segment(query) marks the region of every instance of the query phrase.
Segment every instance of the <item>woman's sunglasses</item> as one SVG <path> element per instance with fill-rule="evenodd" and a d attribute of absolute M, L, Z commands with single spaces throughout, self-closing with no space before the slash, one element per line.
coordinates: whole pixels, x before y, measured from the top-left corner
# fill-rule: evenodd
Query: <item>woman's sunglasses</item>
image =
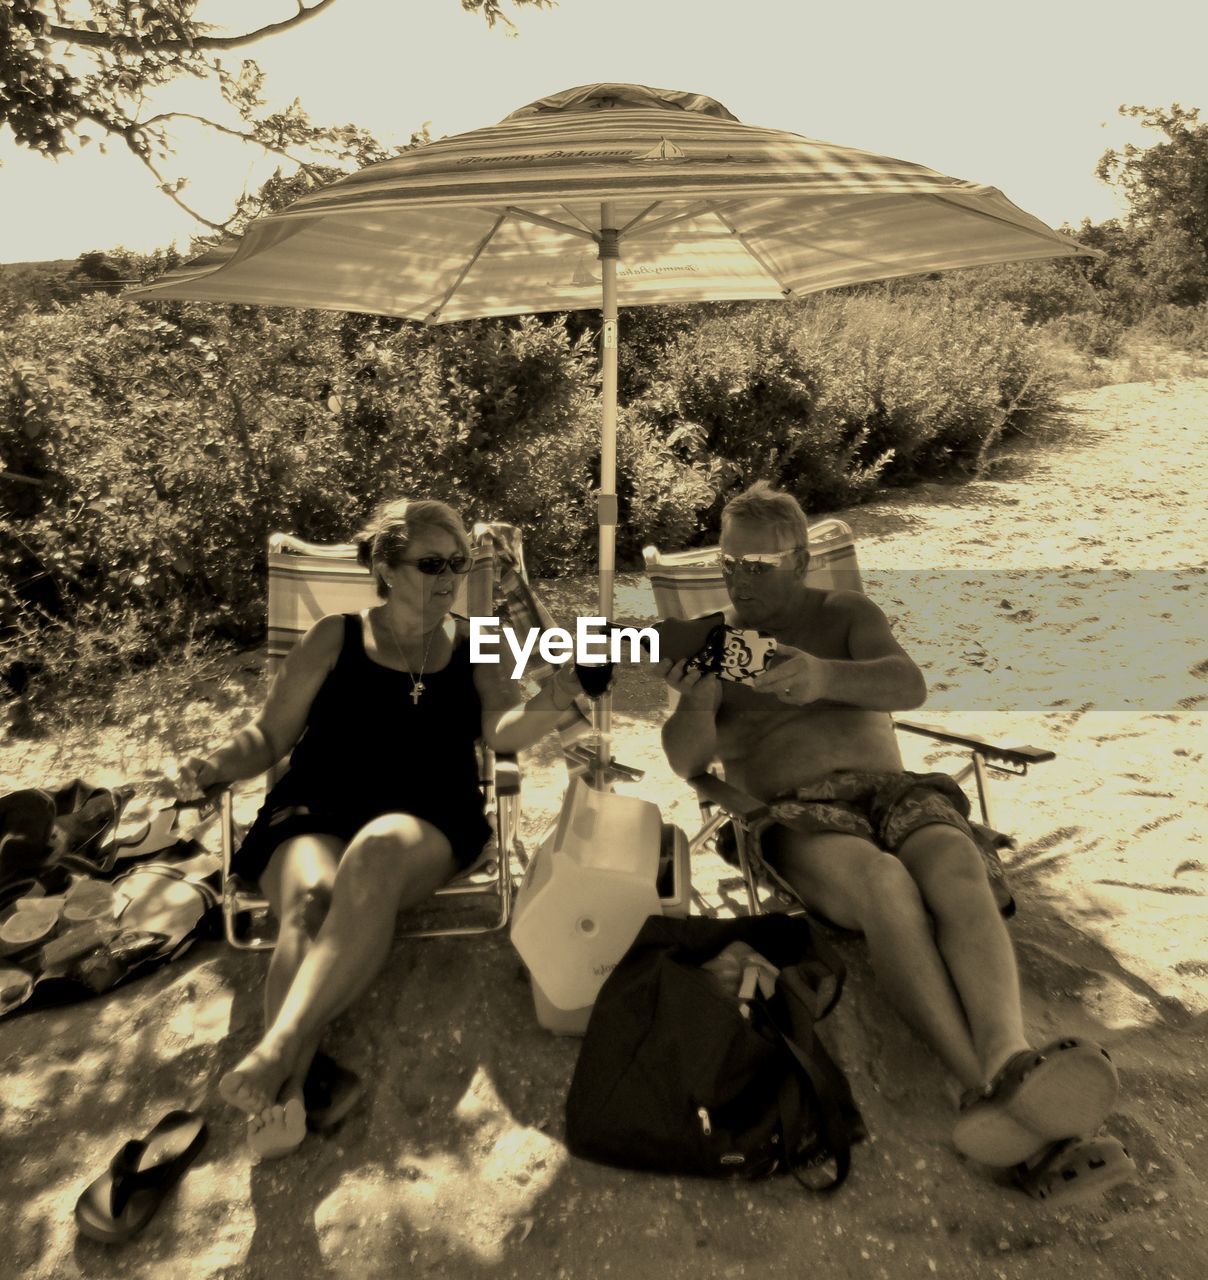
<path fill-rule="evenodd" d="M 434 555 L 421 557 L 414 560 L 403 560 L 398 563 L 415 566 L 425 576 L 438 576 L 447 569 L 454 574 L 459 575 L 467 573 L 471 567 L 471 559 L 460 552 L 448 557 L 443 557 Z"/>

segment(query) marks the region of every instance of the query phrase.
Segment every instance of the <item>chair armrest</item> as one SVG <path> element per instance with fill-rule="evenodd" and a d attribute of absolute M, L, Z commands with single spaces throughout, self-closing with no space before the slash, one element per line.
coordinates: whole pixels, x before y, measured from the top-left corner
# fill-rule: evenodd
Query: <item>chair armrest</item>
<path fill-rule="evenodd" d="M 749 794 L 740 790 L 711 773 L 702 773 L 687 780 L 699 797 L 716 805 L 745 827 L 768 814 L 768 806 Z"/>
<path fill-rule="evenodd" d="M 940 727 L 895 718 L 895 725 L 898 729 L 962 747 L 978 752 L 988 760 L 998 760 L 1020 766 L 1042 763 L 1056 758 L 1054 752 L 1030 746 L 1005 747 L 975 736 L 956 733 Z"/>

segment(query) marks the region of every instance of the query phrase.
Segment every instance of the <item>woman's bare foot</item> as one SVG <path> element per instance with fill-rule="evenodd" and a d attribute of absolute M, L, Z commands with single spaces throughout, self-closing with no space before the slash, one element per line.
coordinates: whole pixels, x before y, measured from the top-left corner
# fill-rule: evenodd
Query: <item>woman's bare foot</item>
<path fill-rule="evenodd" d="M 281 1045 L 263 1039 L 238 1065 L 222 1077 L 217 1088 L 223 1100 L 251 1116 L 257 1116 L 276 1105 L 286 1083 L 294 1073 L 294 1060 L 296 1053 Z"/>
<path fill-rule="evenodd" d="M 261 1159 L 278 1158 L 296 1149 L 303 1141 L 307 1133 L 306 1114 L 300 1091 L 294 1093 L 287 1087 L 278 1102 L 249 1118 L 247 1125 L 247 1138 L 250 1151 Z"/>

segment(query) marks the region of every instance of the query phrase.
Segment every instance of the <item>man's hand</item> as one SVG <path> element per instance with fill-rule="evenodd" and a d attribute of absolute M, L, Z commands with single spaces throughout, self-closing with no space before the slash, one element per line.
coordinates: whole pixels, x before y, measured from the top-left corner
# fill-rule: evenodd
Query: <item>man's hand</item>
<path fill-rule="evenodd" d="M 786 704 L 803 705 L 817 701 L 827 696 L 827 665 L 825 661 L 787 644 L 781 644 L 777 651 L 777 661 L 750 681 L 749 686 L 753 691 L 773 695 Z"/>
<path fill-rule="evenodd" d="M 688 668 L 688 660 L 680 660 L 668 666 L 664 664 L 661 668 L 666 682 L 673 689 L 693 707 L 715 715 L 721 703 L 722 691 L 720 681 L 715 674 Z"/>

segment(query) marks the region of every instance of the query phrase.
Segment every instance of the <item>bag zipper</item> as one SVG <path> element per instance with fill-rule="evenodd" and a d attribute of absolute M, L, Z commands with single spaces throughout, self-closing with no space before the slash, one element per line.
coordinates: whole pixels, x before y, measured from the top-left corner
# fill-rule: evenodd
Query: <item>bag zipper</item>
<path fill-rule="evenodd" d="M 712 1136 L 712 1128 L 710 1116 L 706 1107 L 702 1106 L 697 1108 L 697 1115 L 700 1120 L 702 1132 L 705 1136 Z"/>

